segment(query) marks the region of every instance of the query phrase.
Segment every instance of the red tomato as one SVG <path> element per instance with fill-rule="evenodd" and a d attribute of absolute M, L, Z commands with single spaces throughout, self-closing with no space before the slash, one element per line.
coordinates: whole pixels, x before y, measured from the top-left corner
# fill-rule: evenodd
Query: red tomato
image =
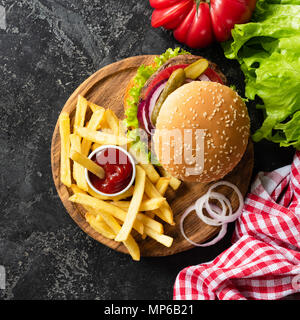
<path fill-rule="evenodd" d="M 154 11 L 152 15 L 152 25 L 153 27 L 157 27 L 162 26 L 171 22 L 173 22 L 181 16 L 184 15 L 189 12 L 189 11 L 193 4 L 194 3 L 190 1 L 192 0 L 182 0 L 178 1 L 175 2 L 178 2 L 173 5 L 163 8 L 159 8 L 155 10 Z M 160 3 L 163 2 L 162 0 L 158 2 Z M 174 3 L 174 0 L 170 2 Z"/>
<path fill-rule="evenodd" d="M 256 0 L 210 0 L 210 5 L 200 0 L 150 0 L 150 4 L 154 9 L 151 22 L 153 27 L 163 27 L 167 29 L 174 30 L 174 37 L 179 41 L 193 48 L 200 48 L 211 44 L 215 38 L 218 41 L 227 41 L 231 36 L 231 31 L 235 24 L 241 24 L 249 21 L 256 5 Z M 197 5 L 199 6 L 197 12 Z"/>
<path fill-rule="evenodd" d="M 220 42 L 228 40 L 231 36 L 231 31 L 235 24 L 241 24 L 245 23 L 250 20 L 253 11 L 254 11 L 256 4 L 256 0 L 211 0 L 211 11 L 212 23 L 216 39 Z"/>
<path fill-rule="evenodd" d="M 181 24 L 174 30 L 174 37 L 180 42 L 184 43 L 192 48 L 202 48 L 207 46 L 211 44 L 213 40 L 213 33 L 210 14 L 209 7 L 208 3 L 200 3 L 197 14 L 196 2 L 195 4 L 194 2 L 192 10 L 188 14 Z"/>

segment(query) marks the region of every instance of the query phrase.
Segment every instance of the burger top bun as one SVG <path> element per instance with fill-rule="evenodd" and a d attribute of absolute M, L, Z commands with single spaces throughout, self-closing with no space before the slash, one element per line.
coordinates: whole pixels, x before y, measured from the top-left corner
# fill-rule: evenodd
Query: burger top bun
<path fill-rule="evenodd" d="M 203 81 L 193 81 L 182 86 L 169 95 L 163 104 L 157 119 L 156 128 L 154 136 L 154 150 L 162 166 L 172 175 L 184 181 L 207 183 L 221 179 L 233 169 L 240 161 L 247 147 L 250 129 L 250 121 L 246 106 L 244 102 L 235 91 L 228 87 L 215 82 Z"/>

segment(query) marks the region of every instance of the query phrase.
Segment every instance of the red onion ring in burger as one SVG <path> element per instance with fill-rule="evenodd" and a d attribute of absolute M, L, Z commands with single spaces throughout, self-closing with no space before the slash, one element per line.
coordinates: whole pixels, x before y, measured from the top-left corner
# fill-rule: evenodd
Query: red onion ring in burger
<path fill-rule="evenodd" d="M 161 93 L 166 85 L 167 81 L 164 81 L 160 82 L 150 97 L 149 102 L 149 119 L 152 127 L 154 128 L 154 126 L 151 120 L 151 116 L 155 105 Z"/>
<path fill-rule="evenodd" d="M 212 81 L 208 78 L 210 77 L 208 77 L 204 74 L 202 74 L 198 79 L 201 81 Z"/>
<path fill-rule="evenodd" d="M 146 101 L 142 100 L 144 101 L 141 101 L 138 107 L 137 118 L 138 118 L 139 126 L 144 129 L 150 136 L 151 134 L 151 129 L 153 128 L 149 128 L 149 121 L 147 115 L 146 105 Z"/>
<path fill-rule="evenodd" d="M 153 135 L 153 132 L 154 126 L 151 121 L 151 116 L 155 105 L 157 101 L 167 82 L 167 80 L 162 80 L 153 87 L 146 99 L 141 101 L 138 107 L 137 117 L 139 122 L 140 126 L 144 128 L 149 135 Z"/>

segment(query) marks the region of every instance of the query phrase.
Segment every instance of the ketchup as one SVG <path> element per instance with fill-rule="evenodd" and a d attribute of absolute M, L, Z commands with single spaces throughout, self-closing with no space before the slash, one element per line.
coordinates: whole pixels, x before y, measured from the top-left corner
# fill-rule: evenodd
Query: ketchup
<path fill-rule="evenodd" d="M 126 154 L 118 149 L 112 148 L 107 148 L 100 151 L 92 157 L 93 161 L 104 169 L 105 173 L 105 178 L 101 179 L 92 173 L 88 171 L 90 181 L 95 188 L 101 192 L 108 194 L 114 194 L 119 192 L 126 188 L 132 179 L 133 169 L 132 163 Z"/>

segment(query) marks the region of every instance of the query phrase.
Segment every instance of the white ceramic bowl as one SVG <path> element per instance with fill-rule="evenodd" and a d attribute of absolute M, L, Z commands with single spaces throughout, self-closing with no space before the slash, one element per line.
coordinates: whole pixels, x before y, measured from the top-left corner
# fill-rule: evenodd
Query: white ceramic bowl
<path fill-rule="evenodd" d="M 101 151 L 108 148 L 112 148 L 117 149 L 126 154 L 130 161 L 132 165 L 133 170 L 132 173 L 132 177 L 129 183 L 124 189 L 117 193 L 111 194 L 107 194 L 100 191 L 94 187 L 89 178 L 88 170 L 86 168 L 85 171 L 85 177 L 90 188 L 98 194 L 103 196 L 107 196 L 112 197 L 120 195 L 128 190 L 132 185 L 135 179 L 136 173 L 135 162 L 131 154 L 126 150 L 119 146 L 111 145 L 104 145 L 100 147 L 99 147 L 92 152 L 88 157 L 90 159 L 96 154 Z"/>

